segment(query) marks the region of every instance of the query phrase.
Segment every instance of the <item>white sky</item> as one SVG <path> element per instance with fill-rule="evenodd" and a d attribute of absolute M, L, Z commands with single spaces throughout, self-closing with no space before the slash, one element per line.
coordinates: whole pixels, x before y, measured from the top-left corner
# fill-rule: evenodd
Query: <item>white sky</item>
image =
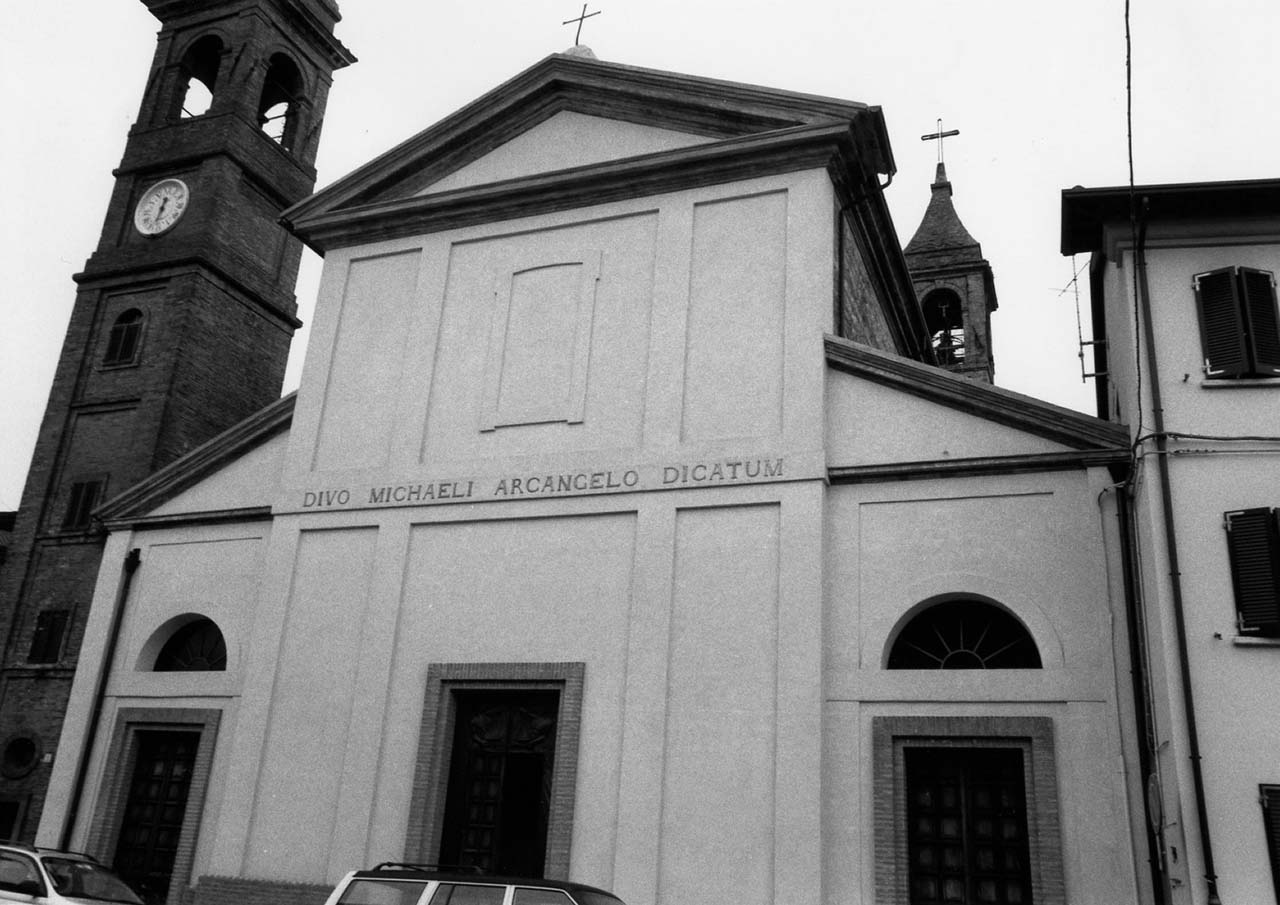
<path fill-rule="evenodd" d="M 1092 410 L 1092 385 L 1081 382 L 1074 297 L 1067 291 L 1073 262 L 1058 255 L 1061 188 L 1126 183 L 1124 0 L 933 0 L 691 3 L 686 0 L 595 0 L 582 37 L 601 59 L 850 99 L 883 106 L 899 170 L 887 194 L 902 244 L 914 233 L 928 200 L 937 144 L 919 141 L 939 117 L 962 134 L 945 145 L 957 212 L 993 266 L 1000 307 L 992 322 L 997 384 L 1084 411 Z M 0 171 L 7 175 L 0 229 L 0 276 L 4 287 L 0 361 L 6 403 L 0 408 L 0 510 L 16 508 L 74 296 L 71 274 L 80 270 L 97 242 L 118 162 L 144 88 L 158 24 L 139 0 L 49 0 L 8 5 L 0 38 Z M 327 184 L 573 40 L 573 27 L 559 24 L 582 9 L 577 0 L 340 0 L 345 17 L 336 32 L 360 61 L 336 74 L 321 141 L 318 185 Z M 1138 183 L 1270 178 L 1280 124 L 1280 80 L 1266 72 L 1280 28 L 1280 5 L 1273 0 L 1132 0 L 1135 166 Z M 309 321 L 320 266 L 310 253 L 298 291 L 301 318 Z M 296 339 L 286 389 L 296 386 L 305 329 Z"/>

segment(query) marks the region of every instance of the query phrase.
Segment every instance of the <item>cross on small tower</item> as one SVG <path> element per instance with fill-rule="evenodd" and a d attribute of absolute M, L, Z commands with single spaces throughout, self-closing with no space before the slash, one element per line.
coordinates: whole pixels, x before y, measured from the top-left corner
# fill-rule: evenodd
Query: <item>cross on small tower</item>
<path fill-rule="evenodd" d="M 935 133 L 926 134 L 921 136 L 921 141 L 938 140 L 938 163 L 944 163 L 943 152 L 943 138 L 959 135 L 959 130 L 942 131 L 942 118 L 937 119 L 937 128 Z"/>
<path fill-rule="evenodd" d="M 579 44 L 582 25 L 585 19 L 599 15 L 601 11 L 596 11 L 591 13 L 587 13 L 587 8 L 588 4 L 584 3 L 580 16 L 566 20 L 561 25 L 566 25 L 577 21 L 578 27 L 575 36 L 575 46 Z"/>

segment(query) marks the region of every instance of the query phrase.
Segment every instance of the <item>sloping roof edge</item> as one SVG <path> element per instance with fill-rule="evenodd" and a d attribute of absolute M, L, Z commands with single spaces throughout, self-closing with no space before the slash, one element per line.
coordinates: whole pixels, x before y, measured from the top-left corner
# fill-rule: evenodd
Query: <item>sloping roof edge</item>
<path fill-rule="evenodd" d="M 825 341 L 827 365 L 833 369 L 901 390 L 916 396 L 1077 449 L 1107 449 L 1128 455 L 1129 434 L 1126 426 L 1109 422 L 1002 388 L 964 378 L 941 369 L 896 356 L 835 336 L 827 335 Z"/>
<path fill-rule="evenodd" d="M 1063 255 L 1101 250 L 1103 246 L 1103 228 L 1108 223 L 1128 220 L 1131 194 L 1139 205 L 1144 197 L 1148 201 L 1146 215 L 1149 222 L 1164 220 L 1223 220 L 1280 217 L 1280 179 L 1245 180 L 1144 185 L 1089 188 L 1079 186 L 1062 190 L 1060 249 Z"/>
<path fill-rule="evenodd" d="M 473 160 L 564 106 L 554 98 L 612 95 L 618 99 L 615 112 L 625 119 L 641 114 L 656 124 L 670 119 L 669 127 L 723 137 L 820 122 L 849 121 L 868 108 L 863 103 L 645 68 L 554 53 L 294 206 L 285 216 L 294 221 L 369 197 L 405 178 L 416 162 L 436 154 L 451 154 L 454 167 Z M 490 124 L 509 120 L 509 125 L 490 136 L 485 131 Z"/>
<path fill-rule="evenodd" d="M 845 167 L 860 163 L 861 146 L 850 122 L 838 121 L 789 128 L 675 149 L 430 194 L 340 208 L 321 209 L 300 204 L 284 212 L 280 220 L 313 249 L 323 252 L 333 247 L 423 233 L 674 191 L 703 185 L 827 165 L 838 156 Z"/>
<path fill-rule="evenodd" d="M 116 496 L 108 500 L 95 510 L 94 516 L 104 522 L 117 521 L 144 514 L 156 508 L 229 462 L 273 437 L 290 426 L 296 400 L 296 391 L 285 396 L 235 425 Z"/>

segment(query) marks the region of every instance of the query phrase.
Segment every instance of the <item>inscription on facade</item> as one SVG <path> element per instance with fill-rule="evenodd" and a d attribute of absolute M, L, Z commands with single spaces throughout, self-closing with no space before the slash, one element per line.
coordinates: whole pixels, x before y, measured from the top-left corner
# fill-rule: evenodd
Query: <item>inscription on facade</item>
<path fill-rule="evenodd" d="M 305 490 L 300 501 L 302 510 L 319 510 L 434 505 L 461 502 L 541 498 L 630 492 L 721 484 L 739 484 L 786 480 L 783 457 L 770 458 L 730 459 L 574 471 L 447 479 L 383 485 L 316 488 Z"/>

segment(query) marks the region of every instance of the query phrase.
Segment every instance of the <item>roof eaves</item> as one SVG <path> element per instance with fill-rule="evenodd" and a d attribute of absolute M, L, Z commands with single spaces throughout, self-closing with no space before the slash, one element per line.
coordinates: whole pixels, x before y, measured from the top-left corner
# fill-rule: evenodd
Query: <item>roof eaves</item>
<path fill-rule="evenodd" d="M 290 426 L 296 400 L 295 392 L 285 396 L 235 425 L 116 496 L 108 500 L 95 510 L 94 516 L 109 524 L 141 515 L 159 506 L 250 449 L 259 445 Z"/>
<path fill-rule="evenodd" d="M 1078 449 L 1110 449 L 1128 452 L 1129 436 L 1126 426 L 1108 422 L 1005 389 L 967 379 L 938 368 L 888 354 L 842 338 L 828 335 L 825 342 L 828 367 L 904 391 L 958 410 Z"/>
<path fill-rule="evenodd" d="M 848 123 L 838 122 L 802 126 L 735 138 L 448 191 L 306 214 L 291 221 L 290 228 L 311 247 L 322 252 L 331 248 L 597 204 L 734 180 L 825 166 L 841 152 L 851 153 L 853 139 Z"/>
<path fill-rule="evenodd" d="M 672 119 L 671 128 L 721 137 L 823 122 L 850 121 L 870 109 L 861 103 L 746 84 L 679 74 L 554 53 L 286 211 L 282 217 L 289 223 L 378 195 L 411 176 L 419 161 L 440 154 L 450 155 L 450 167 L 462 165 L 565 106 L 565 98 L 589 96 L 615 99 L 611 109 L 607 104 L 597 112 L 616 112 L 622 119 L 642 113 L 655 125 L 678 109 L 684 113 Z M 495 136 L 487 133 L 492 123 L 502 123 Z"/>

